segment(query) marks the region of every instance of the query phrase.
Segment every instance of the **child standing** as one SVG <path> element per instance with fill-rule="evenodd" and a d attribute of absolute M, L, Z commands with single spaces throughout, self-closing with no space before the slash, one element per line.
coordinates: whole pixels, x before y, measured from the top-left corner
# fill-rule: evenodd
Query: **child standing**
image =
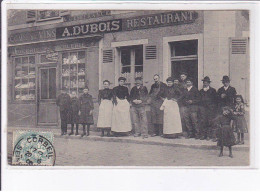
<path fill-rule="evenodd" d="M 74 124 L 76 124 L 76 131 L 75 135 L 77 136 L 78 135 L 78 131 L 79 113 L 80 103 L 76 93 L 76 91 L 73 91 L 71 95 L 71 104 L 70 115 L 71 129 L 71 133 L 68 135 L 74 135 Z"/>
<path fill-rule="evenodd" d="M 218 140 L 217 145 L 220 146 L 220 152 L 219 157 L 222 157 L 223 155 L 223 147 L 225 146 L 229 148 L 229 157 L 233 158 L 232 151 L 232 146 L 235 145 L 235 137 L 231 126 L 232 114 L 232 110 L 228 107 L 227 106 L 222 108 L 222 115 L 218 116 L 216 119 L 216 123 L 218 127 L 217 130 L 217 134 Z"/>
<path fill-rule="evenodd" d="M 92 96 L 88 93 L 89 91 L 88 87 L 85 87 L 82 94 L 79 99 L 80 105 L 80 122 L 83 126 L 83 134 L 81 135 L 82 137 L 86 135 L 88 136 L 89 136 L 90 125 L 93 125 L 94 123 L 93 116 L 93 112 L 94 106 Z M 87 135 L 85 127 L 87 124 Z"/>
<path fill-rule="evenodd" d="M 244 133 L 248 133 L 248 130 L 246 121 L 244 115 L 245 115 L 244 102 L 243 97 L 240 95 L 236 95 L 235 100 L 235 106 L 233 110 L 234 119 L 233 128 L 235 133 L 236 131 L 237 135 L 237 139 L 236 144 L 244 144 Z"/>
<path fill-rule="evenodd" d="M 109 89 L 110 83 L 108 80 L 104 80 L 103 83 L 104 89 L 99 91 L 98 99 L 99 105 L 99 112 L 98 117 L 97 128 L 98 128 L 102 131 L 101 136 L 102 138 L 104 135 L 104 131 L 107 130 L 107 136 L 110 136 L 111 126 L 112 122 L 112 118 L 113 102 L 112 104 L 113 98 L 113 90 L 111 89 Z"/>

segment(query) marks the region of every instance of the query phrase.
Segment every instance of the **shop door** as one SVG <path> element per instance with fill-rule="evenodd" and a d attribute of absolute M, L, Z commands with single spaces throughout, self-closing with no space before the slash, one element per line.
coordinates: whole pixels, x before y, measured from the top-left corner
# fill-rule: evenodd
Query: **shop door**
<path fill-rule="evenodd" d="M 56 67 L 50 67 L 46 68 L 39 68 L 38 97 L 38 102 L 37 119 L 38 125 L 56 126 L 58 123 L 58 108 L 56 104 L 56 97 L 57 93 L 56 88 L 57 90 L 56 77 Z"/>
<path fill-rule="evenodd" d="M 194 84 L 198 89 L 198 61 L 196 60 L 183 60 L 179 61 L 172 61 L 172 68 L 171 66 L 172 72 L 172 76 L 180 78 L 180 73 L 184 71 L 185 72 L 193 79 L 194 83 Z"/>

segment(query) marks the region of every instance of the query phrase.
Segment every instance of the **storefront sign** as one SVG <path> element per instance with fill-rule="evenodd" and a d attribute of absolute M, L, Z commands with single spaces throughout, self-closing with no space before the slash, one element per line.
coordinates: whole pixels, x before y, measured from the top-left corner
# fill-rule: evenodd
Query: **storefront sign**
<path fill-rule="evenodd" d="M 148 28 L 153 28 L 158 27 L 175 25 L 191 23 L 195 21 L 198 17 L 198 13 L 194 11 L 172 11 L 174 12 L 163 13 L 145 16 L 141 16 L 133 18 L 130 18 L 123 21 L 123 31 L 136 30 Z"/>
<path fill-rule="evenodd" d="M 56 29 L 50 29 L 46 30 L 36 31 L 24 32 L 15 34 L 11 34 L 8 39 L 9 44 L 15 44 L 24 43 L 35 42 L 47 40 L 54 40 L 56 37 Z"/>
<path fill-rule="evenodd" d="M 46 59 L 50 60 L 48 61 L 53 61 L 54 62 L 58 61 L 58 52 L 51 52 L 46 55 Z"/>
<path fill-rule="evenodd" d="M 98 22 L 86 24 L 70 26 L 66 27 L 61 27 L 56 29 L 56 38 L 58 39 L 65 38 L 78 37 L 87 35 L 96 34 L 110 33 L 122 31 L 122 20 L 120 19 L 114 19 L 116 20 L 111 20 L 102 22 Z"/>
<path fill-rule="evenodd" d="M 37 46 L 32 45 L 15 47 L 14 49 L 10 49 L 9 53 L 13 54 L 14 55 L 24 55 L 40 53 L 47 53 L 48 56 L 45 56 L 51 60 L 52 57 L 54 59 L 58 53 L 56 52 L 60 51 L 68 50 L 85 48 L 93 46 L 98 46 L 98 42 L 96 41 L 87 41 L 83 40 L 85 41 L 76 41 L 54 45 L 53 44 L 48 46 L 46 45 L 40 45 L 36 47 Z M 56 53 L 54 54 L 55 51 Z"/>
<path fill-rule="evenodd" d="M 89 13 L 78 15 L 69 15 L 64 17 L 64 21 L 67 22 L 80 20 L 84 20 L 92 18 L 96 18 L 100 17 L 109 16 L 111 15 L 111 11 L 109 10 L 105 10 L 103 11 L 98 11 L 94 12 L 94 11 Z"/>

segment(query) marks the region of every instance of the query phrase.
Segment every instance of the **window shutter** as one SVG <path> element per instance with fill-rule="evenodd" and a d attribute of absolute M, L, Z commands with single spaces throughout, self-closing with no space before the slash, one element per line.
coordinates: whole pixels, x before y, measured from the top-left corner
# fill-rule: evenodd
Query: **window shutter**
<path fill-rule="evenodd" d="M 157 57 L 157 52 L 156 45 L 152 45 L 154 46 L 146 46 L 145 52 L 145 56 L 146 60 L 152 59 L 156 59 Z"/>
<path fill-rule="evenodd" d="M 27 15 L 26 20 L 28 22 L 32 22 L 36 21 L 36 12 L 38 11 L 34 10 L 29 10 L 31 11 L 27 11 Z"/>
<path fill-rule="evenodd" d="M 234 54 L 246 54 L 247 44 L 247 40 L 245 39 L 232 39 L 231 42 L 231 53 Z"/>
<path fill-rule="evenodd" d="M 110 50 L 104 50 L 103 53 L 103 63 L 109 63 L 113 62 L 113 50 L 112 49 Z"/>
<path fill-rule="evenodd" d="M 60 13 L 61 18 L 62 16 L 66 16 L 70 14 L 71 13 L 67 10 L 61 10 Z"/>

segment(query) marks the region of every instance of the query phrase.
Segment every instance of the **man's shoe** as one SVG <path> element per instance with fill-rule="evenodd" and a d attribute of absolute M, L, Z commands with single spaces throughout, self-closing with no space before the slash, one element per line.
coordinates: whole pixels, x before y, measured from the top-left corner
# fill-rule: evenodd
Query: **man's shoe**
<path fill-rule="evenodd" d="M 205 139 L 208 141 L 211 139 L 208 137 Z"/>
<path fill-rule="evenodd" d="M 79 134 L 80 133 L 75 133 L 75 136 L 78 136 Z"/>
<path fill-rule="evenodd" d="M 233 155 L 231 154 L 228 155 L 230 156 L 228 157 L 233 158 Z"/>
<path fill-rule="evenodd" d="M 222 157 L 223 156 L 223 152 L 222 151 L 219 155 L 219 157 Z"/>
<path fill-rule="evenodd" d="M 149 136 L 153 137 L 157 136 L 157 134 L 153 133 L 155 134 L 152 134 Z"/>
<path fill-rule="evenodd" d="M 67 135 L 67 132 L 64 132 L 64 135 Z"/>
<path fill-rule="evenodd" d="M 63 133 L 62 131 L 60 136 L 63 136 L 64 135 L 64 131 Z"/>
<path fill-rule="evenodd" d="M 244 141 L 241 141 L 240 143 L 241 145 L 244 144 Z"/>
<path fill-rule="evenodd" d="M 134 137 L 138 137 L 142 135 L 140 134 L 134 134 Z"/>
<path fill-rule="evenodd" d="M 69 136 L 74 135 L 74 132 L 71 132 L 69 135 Z"/>
<path fill-rule="evenodd" d="M 143 139 L 148 138 L 148 135 L 143 135 L 142 137 Z"/>
<path fill-rule="evenodd" d="M 84 133 L 80 136 L 83 137 L 87 134 L 85 133 Z"/>
<path fill-rule="evenodd" d="M 205 140 L 206 139 L 205 136 L 203 136 L 199 139 L 201 140 Z"/>
<path fill-rule="evenodd" d="M 211 140 L 214 142 L 217 142 L 217 138 L 215 138 Z"/>
<path fill-rule="evenodd" d="M 237 145 L 240 145 L 241 142 L 238 140 L 234 143 Z"/>

